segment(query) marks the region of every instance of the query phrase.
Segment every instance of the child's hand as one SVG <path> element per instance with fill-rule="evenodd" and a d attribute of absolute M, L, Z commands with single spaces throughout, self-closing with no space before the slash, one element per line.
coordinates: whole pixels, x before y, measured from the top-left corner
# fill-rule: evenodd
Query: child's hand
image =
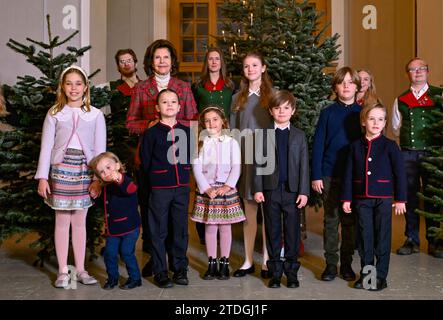
<path fill-rule="evenodd" d="M 94 180 L 90 185 L 88 190 L 91 197 L 91 198 L 95 199 L 99 197 L 101 194 L 101 186 L 99 181 L 98 180 Z"/>
<path fill-rule="evenodd" d="M 227 185 L 223 185 L 222 187 L 217 188 L 216 193 L 217 195 L 224 196 L 227 192 L 231 190 L 231 187 Z"/>
<path fill-rule="evenodd" d="M 395 211 L 394 209 L 395 215 L 401 215 L 405 213 L 406 212 L 406 208 L 405 203 L 395 203 L 393 206 L 395 207 Z"/>
<path fill-rule="evenodd" d="M 315 180 L 311 182 L 312 189 L 320 194 L 322 194 L 322 190 L 324 189 L 323 182 L 321 179 L 319 180 Z"/>
<path fill-rule="evenodd" d="M 351 202 L 349 201 L 345 201 L 342 206 L 344 212 L 347 213 L 351 213 L 352 211 L 351 206 Z"/>
<path fill-rule="evenodd" d="M 47 199 L 48 194 L 51 194 L 50 187 L 48 181 L 45 179 L 39 179 L 38 190 L 38 194 L 45 199 Z"/>
<path fill-rule="evenodd" d="M 112 180 L 118 184 L 121 182 L 122 175 L 117 171 L 116 171 L 112 173 Z"/>
<path fill-rule="evenodd" d="M 214 199 L 217 195 L 216 190 L 214 188 L 211 187 L 209 188 L 204 192 L 212 199 Z"/>
<path fill-rule="evenodd" d="M 265 200 L 264 196 L 262 192 L 256 192 L 254 195 L 254 200 L 258 203 L 265 202 Z"/>
<path fill-rule="evenodd" d="M 300 209 L 306 206 L 308 199 L 309 198 L 305 195 L 299 195 L 297 198 L 296 202 L 298 205 L 297 207 Z"/>

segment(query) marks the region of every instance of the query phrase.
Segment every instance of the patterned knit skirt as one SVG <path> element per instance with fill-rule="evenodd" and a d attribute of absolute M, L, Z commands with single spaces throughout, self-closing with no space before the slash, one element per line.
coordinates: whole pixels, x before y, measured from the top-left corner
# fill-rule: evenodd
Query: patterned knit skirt
<path fill-rule="evenodd" d="M 62 163 L 51 165 L 49 176 L 49 184 L 51 189 L 51 193 L 45 201 L 50 207 L 56 210 L 72 210 L 85 209 L 89 207 L 93 204 L 88 191 L 92 178 L 92 172 L 87 165 L 86 158 L 81 150 L 73 149 L 67 149 Z"/>
<path fill-rule="evenodd" d="M 246 220 L 240 201 L 238 193 L 236 189 L 232 189 L 223 196 L 218 196 L 213 199 L 209 198 L 207 194 L 200 194 L 197 190 L 196 193 L 193 212 L 191 216 L 191 220 L 206 224 L 231 224 L 240 222 Z M 218 187 L 223 186 L 223 184 L 216 184 L 211 187 Z"/>

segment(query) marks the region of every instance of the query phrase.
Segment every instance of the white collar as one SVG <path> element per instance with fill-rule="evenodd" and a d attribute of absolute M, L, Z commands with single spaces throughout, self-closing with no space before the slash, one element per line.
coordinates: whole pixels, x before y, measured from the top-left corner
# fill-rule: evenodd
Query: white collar
<path fill-rule="evenodd" d="M 291 124 L 290 122 L 287 124 L 288 125 L 282 128 L 277 125 L 277 122 L 276 124 L 274 120 L 274 129 L 278 129 L 277 128 L 281 130 L 285 130 L 286 129 L 290 130 L 290 126 Z"/>
<path fill-rule="evenodd" d="M 410 89 L 413 94 L 417 100 L 418 99 L 424 94 L 424 93 L 428 91 L 429 87 L 428 83 L 426 83 L 422 88 L 418 90 L 414 90 L 412 87 L 412 85 Z"/>
<path fill-rule="evenodd" d="M 260 97 L 260 87 L 259 89 L 255 91 L 250 89 L 248 89 L 248 97 L 254 94 L 259 97 Z"/>

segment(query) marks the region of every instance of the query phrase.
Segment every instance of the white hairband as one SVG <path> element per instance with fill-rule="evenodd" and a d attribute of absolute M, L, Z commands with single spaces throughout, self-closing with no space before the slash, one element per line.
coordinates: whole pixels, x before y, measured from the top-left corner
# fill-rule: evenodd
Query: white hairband
<path fill-rule="evenodd" d="M 84 77 L 87 83 L 88 79 L 88 78 L 85 72 L 81 67 L 74 65 L 71 66 L 67 67 L 61 74 L 60 78 L 60 82 L 63 78 L 63 77 L 67 71 L 71 69 L 75 69 L 81 72 Z"/>

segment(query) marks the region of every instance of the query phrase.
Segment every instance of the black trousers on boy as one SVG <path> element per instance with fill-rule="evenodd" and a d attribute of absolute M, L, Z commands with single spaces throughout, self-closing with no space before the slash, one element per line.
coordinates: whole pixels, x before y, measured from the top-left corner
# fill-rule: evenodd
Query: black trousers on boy
<path fill-rule="evenodd" d="M 387 277 L 389 266 L 391 246 L 392 206 L 392 199 L 374 198 L 372 199 L 361 199 L 355 200 L 354 206 L 358 217 L 359 232 L 360 240 L 358 250 L 361 260 L 361 269 L 367 265 L 376 266 L 377 278 L 385 280 Z"/>

